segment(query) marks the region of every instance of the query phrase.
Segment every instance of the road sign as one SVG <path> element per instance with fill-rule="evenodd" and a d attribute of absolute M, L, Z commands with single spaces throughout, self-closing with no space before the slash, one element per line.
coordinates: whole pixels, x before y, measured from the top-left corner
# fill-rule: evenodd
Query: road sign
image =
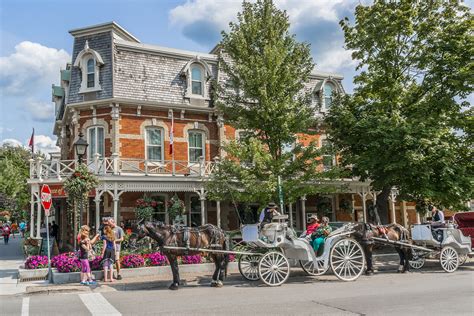
<path fill-rule="evenodd" d="M 51 190 L 49 186 L 47 185 L 43 185 L 41 189 L 41 202 L 43 207 L 45 211 L 46 216 L 49 216 L 49 212 L 52 204 L 52 199 Z"/>

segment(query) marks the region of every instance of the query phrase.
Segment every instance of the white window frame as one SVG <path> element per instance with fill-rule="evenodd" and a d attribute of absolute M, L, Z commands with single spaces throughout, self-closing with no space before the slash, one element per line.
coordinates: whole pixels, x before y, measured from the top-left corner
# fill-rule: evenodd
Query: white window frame
<path fill-rule="evenodd" d="M 80 88 L 78 93 L 85 93 L 94 92 L 102 90 L 101 86 L 99 82 L 100 68 L 104 63 L 103 59 L 98 52 L 90 48 L 87 39 L 84 45 L 84 49 L 79 52 L 74 63 L 74 67 L 80 68 L 81 72 L 81 77 L 82 79 Z M 90 59 L 94 59 L 94 87 L 87 87 L 88 66 L 88 62 Z"/>
<path fill-rule="evenodd" d="M 164 161 L 164 129 L 161 127 L 152 126 L 149 126 L 145 127 L 145 158 L 148 162 L 149 159 L 148 154 L 148 146 L 154 146 L 158 147 L 158 145 L 150 145 L 148 142 L 148 131 L 154 129 L 160 130 L 161 138 L 161 159 L 159 160 L 150 160 L 150 162 L 155 163 L 163 163 Z"/>
<path fill-rule="evenodd" d="M 322 156 L 321 163 L 324 171 L 327 171 L 331 169 L 335 166 L 335 156 L 333 155 L 325 154 L 323 155 Z M 320 139 L 320 147 L 321 149 L 324 145 L 325 147 L 325 143 L 329 142 L 325 137 Z M 331 159 L 331 164 L 330 166 L 326 166 L 324 163 L 324 158 L 326 157 L 330 157 Z"/>
<path fill-rule="evenodd" d="M 104 126 L 96 125 L 87 128 L 87 141 L 89 145 L 87 149 L 87 158 L 90 159 L 94 159 L 94 155 L 97 153 L 101 154 L 100 153 L 98 149 L 99 149 L 98 134 L 99 136 L 98 130 L 101 129 L 103 130 L 103 136 L 102 149 L 103 155 L 102 153 L 101 158 L 105 158 L 105 130 Z M 93 128 L 95 131 L 95 145 L 94 152 L 93 155 L 91 151 L 92 149 L 92 142 L 90 133 Z"/>
<path fill-rule="evenodd" d="M 205 71 L 203 67 L 199 64 L 198 63 L 194 63 L 190 68 L 190 92 L 191 96 L 195 96 L 204 97 L 205 93 Z M 193 81 L 192 74 L 194 69 L 198 69 L 200 71 L 201 77 L 199 83 L 200 81 L 201 89 L 201 93 L 199 94 L 195 94 L 193 91 L 193 82 L 199 82 L 194 80 Z"/>
<path fill-rule="evenodd" d="M 95 79 L 95 72 L 96 74 L 95 67 L 95 62 L 94 58 L 89 58 L 86 63 L 86 87 L 87 89 L 94 88 L 96 80 Z M 91 74 L 94 76 L 93 80 L 93 84 L 90 88 L 89 85 L 89 75 Z M 89 63 L 92 62 L 92 66 L 93 68 L 91 72 L 89 68 Z"/>
<path fill-rule="evenodd" d="M 192 129 L 194 130 L 189 130 L 187 136 L 188 157 L 188 163 L 190 164 L 194 164 L 199 162 L 199 160 L 197 161 L 191 161 L 190 158 L 191 157 L 190 153 L 191 149 L 190 142 L 190 137 L 191 133 L 195 133 L 203 135 L 202 136 L 202 154 L 203 160 L 205 160 L 206 154 L 206 134 L 204 131 L 200 130 Z M 198 147 L 194 147 L 192 148 L 196 148 Z"/>
<path fill-rule="evenodd" d="M 192 194 L 188 195 L 188 196 L 188 205 L 189 213 L 187 216 L 188 226 L 190 226 L 191 228 L 192 222 L 192 215 L 195 214 L 199 214 L 199 219 L 197 225 L 197 226 L 201 226 L 202 214 L 203 211 L 201 207 L 201 202 L 198 194 Z M 199 202 L 199 207 L 200 211 L 198 212 L 193 212 L 192 207 L 192 202 L 193 198 L 197 198 L 197 199 Z M 206 217 L 206 221 L 207 223 L 207 219 Z"/>
<path fill-rule="evenodd" d="M 327 81 L 329 82 L 325 82 L 323 86 L 322 93 L 323 105 L 324 111 L 328 111 L 332 105 L 333 100 L 333 96 L 337 89 L 334 83 Z M 332 92 L 330 96 L 327 96 L 326 93 L 326 86 L 330 86 L 332 90 Z M 326 99 L 330 99 L 330 106 L 327 106 L 326 101 Z"/>

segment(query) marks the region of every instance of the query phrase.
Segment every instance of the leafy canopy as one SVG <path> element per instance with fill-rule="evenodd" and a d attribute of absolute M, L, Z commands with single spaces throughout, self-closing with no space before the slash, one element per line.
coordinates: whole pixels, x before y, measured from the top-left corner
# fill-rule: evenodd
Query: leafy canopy
<path fill-rule="evenodd" d="M 466 99 L 473 91 L 473 18 L 468 8 L 453 1 L 402 1 L 376 1 L 370 6 L 358 5 L 355 12 L 355 21 L 352 25 L 347 18 L 340 23 L 344 31 L 346 47 L 353 50 L 353 58 L 359 61 L 357 68 L 361 73 L 354 78 L 356 86 L 353 95 L 343 96 L 337 99 L 326 119 L 332 141 L 340 152 L 344 164 L 353 166 L 354 175 L 371 180 L 375 188 L 387 192 L 393 185 L 398 188 L 403 197 L 423 201 L 427 199 L 437 204 L 448 206 L 458 206 L 473 196 L 473 180 L 472 111 Z"/>
<path fill-rule="evenodd" d="M 238 201 L 259 202 L 264 203 L 276 198 L 278 176 L 282 176 L 285 195 L 291 202 L 315 187 L 302 185 L 317 177 L 316 170 L 319 163 L 316 159 L 320 154 L 313 143 L 304 146 L 295 143 L 298 134 L 316 130 L 315 110 L 311 103 L 311 91 L 305 88 L 314 65 L 311 57 L 309 44 L 296 42 L 294 35 L 289 33 L 289 21 L 286 12 L 278 10 L 271 0 L 262 0 L 254 3 L 243 2 L 242 12 L 238 14 L 238 23 L 230 23 L 230 32 L 222 32 L 220 52 L 221 81 L 217 83 L 217 106 L 227 122 L 237 129 L 247 131 L 242 137 L 226 145 L 224 149 L 227 155 L 220 164 L 209 186 L 210 192 L 217 198 L 229 197 Z"/>

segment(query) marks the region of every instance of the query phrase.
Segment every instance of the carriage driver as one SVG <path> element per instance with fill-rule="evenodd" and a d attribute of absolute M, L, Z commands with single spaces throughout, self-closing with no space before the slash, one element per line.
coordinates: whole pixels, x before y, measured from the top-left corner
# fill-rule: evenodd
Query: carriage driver
<path fill-rule="evenodd" d="M 280 214 L 277 210 L 277 206 L 274 202 L 270 202 L 260 215 L 260 228 L 262 228 L 267 224 L 271 223 L 274 216 L 280 215 Z"/>
<path fill-rule="evenodd" d="M 438 209 L 434 206 L 433 205 L 431 210 L 432 214 L 432 218 L 431 225 L 433 228 L 436 228 L 444 225 L 445 222 L 444 217 L 444 213 L 440 210 Z"/>

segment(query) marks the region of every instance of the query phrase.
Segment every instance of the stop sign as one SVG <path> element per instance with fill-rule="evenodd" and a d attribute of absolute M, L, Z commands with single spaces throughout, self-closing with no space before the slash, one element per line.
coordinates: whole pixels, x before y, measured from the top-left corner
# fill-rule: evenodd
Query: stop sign
<path fill-rule="evenodd" d="M 49 215 L 49 213 L 52 203 L 52 196 L 50 188 L 48 185 L 43 185 L 41 189 L 41 202 L 47 216 Z"/>

